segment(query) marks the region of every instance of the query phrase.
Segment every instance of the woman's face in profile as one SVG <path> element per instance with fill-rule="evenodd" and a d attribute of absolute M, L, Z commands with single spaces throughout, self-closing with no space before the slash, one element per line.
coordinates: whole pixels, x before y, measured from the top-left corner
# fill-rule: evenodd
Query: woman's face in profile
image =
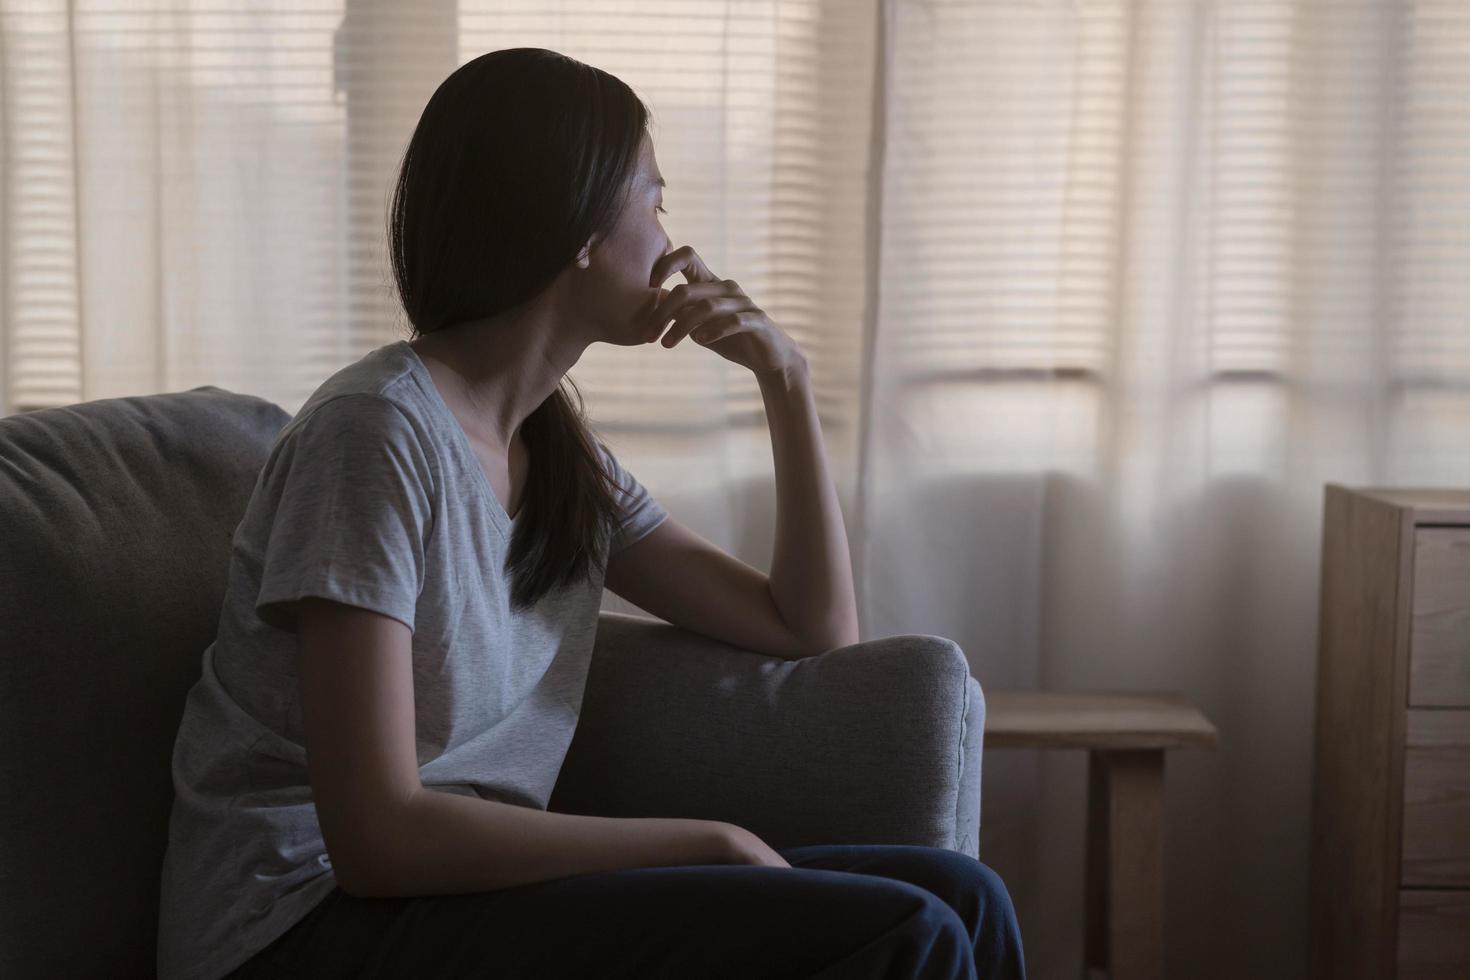
<path fill-rule="evenodd" d="M 602 242 L 594 246 L 589 255 L 588 275 L 581 277 L 589 289 L 584 296 L 589 317 L 600 323 L 599 340 L 624 346 L 640 345 L 657 339 L 662 330 L 647 321 L 660 295 L 660 288 L 650 284 L 655 262 L 674 248 L 660 221 L 664 189 L 649 133 L 645 128 L 626 206 L 614 228 Z"/>

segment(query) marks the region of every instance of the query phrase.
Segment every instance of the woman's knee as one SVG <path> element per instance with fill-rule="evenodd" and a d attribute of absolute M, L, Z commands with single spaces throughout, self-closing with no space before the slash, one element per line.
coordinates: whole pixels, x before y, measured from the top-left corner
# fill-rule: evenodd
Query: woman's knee
<path fill-rule="evenodd" d="M 903 848 L 899 857 L 912 865 L 909 877 L 947 898 L 954 899 L 973 897 L 982 909 L 993 909 L 1013 913 L 1013 906 L 1008 889 L 1000 875 L 992 868 L 974 858 L 956 851 L 934 847 Z"/>
<path fill-rule="evenodd" d="M 820 978 L 880 975 L 893 978 L 915 978 L 973 976 L 973 942 L 967 927 L 950 904 L 930 890 L 908 882 L 894 879 L 875 879 L 846 895 L 847 914 L 838 913 L 838 920 L 846 923 L 847 934 L 837 947 L 844 950 L 836 960 L 825 958 L 825 970 L 817 974 Z"/>
<path fill-rule="evenodd" d="M 1008 917 L 1014 917 L 1015 913 L 1013 902 L 1007 887 L 999 874 L 986 864 L 976 861 L 973 872 L 976 891 L 980 896 L 984 907 L 989 910 L 993 910 Z"/>

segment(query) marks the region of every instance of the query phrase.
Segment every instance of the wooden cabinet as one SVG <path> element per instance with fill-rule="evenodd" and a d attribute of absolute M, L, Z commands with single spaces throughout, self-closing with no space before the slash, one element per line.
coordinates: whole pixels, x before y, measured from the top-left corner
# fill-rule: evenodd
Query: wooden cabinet
<path fill-rule="evenodd" d="M 1470 978 L 1470 490 L 1357 489 L 1327 484 L 1323 527 L 1311 843 L 1312 977 L 1316 980 L 1344 978 Z"/>

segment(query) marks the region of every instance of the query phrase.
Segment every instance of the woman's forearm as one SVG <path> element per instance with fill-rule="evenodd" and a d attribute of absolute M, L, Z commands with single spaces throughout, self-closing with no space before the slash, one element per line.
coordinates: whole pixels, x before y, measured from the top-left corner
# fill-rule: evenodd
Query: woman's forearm
<path fill-rule="evenodd" d="M 774 552 L 769 580 L 773 600 L 789 628 L 820 651 L 859 642 L 859 625 L 847 538 L 837 494 L 829 472 L 808 365 L 803 357 L 786 370 L 758 375 L 772 438 L 777 497 L 777 515 Z"/>

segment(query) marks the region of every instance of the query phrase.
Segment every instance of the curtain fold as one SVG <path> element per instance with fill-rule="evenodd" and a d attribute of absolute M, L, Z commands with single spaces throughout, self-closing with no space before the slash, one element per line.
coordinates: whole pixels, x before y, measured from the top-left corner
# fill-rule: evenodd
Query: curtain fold
<path fill-rule="evenodd" d="M 0 398 L 6 412 L 210 384 L 267 397 L 293 413 L 328 373 L 407 332 L 383 251 L 390 178 L 426 99 L 454 67 L 490 49 L 549 46 L 621 76 L 650 104 L 673 242 L 693 244 L 718 274 L 735 279 L 808 354 L 857 574 L 863 637 L 925 632 L 955 639 L 985 688 L 1181 690 L 1220 728 L 1217 753 L 1171 753 L 1167 765 L 1167 974 L 1178 977 L 1299 977 L 1307 972 L 1307 874 L 1323 485 L 1470 486 L 1470 6 L 1456 0 L 727 0 L 320 2 L 271 7 L 203 0 L 0 0 Z M 771 449 L 758 388 L 743 370 L 690 342 L 674 349 L 592 346 L 571 374 L 612 449 L 681 521 L 754 566 L 769 569 L 776 513 Z M 1033 977 L 1080 974 L 1086 762 L 1081 753 L 987 752 L 980 851 L 1015 897 Z"/>

